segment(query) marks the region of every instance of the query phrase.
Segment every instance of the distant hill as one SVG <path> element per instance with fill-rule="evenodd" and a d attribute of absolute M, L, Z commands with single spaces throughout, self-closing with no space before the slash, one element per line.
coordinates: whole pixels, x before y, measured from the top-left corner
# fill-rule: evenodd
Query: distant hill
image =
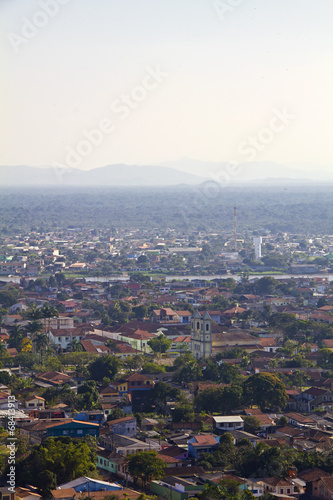
<path fill-rule="evenodd" d="M 302 181 L 333 182 L 333 166 L 326 166 L 318 164 L 302 162 L 293 163 L 286 165 L 274 162 L 265 161 L 261 162 L 243 163 L 239 164 L 240 173 L 237 175 L 230 176 L 232 184 L 240 184 L 257 181 L 270 183 L 274 179 L 279 179 L 284 182 L 291 179 L 294 185 L 296 180 Z M 218 177 L 223 181 L 225 178 L 223 173 L 228 171 L 228 162 L 211 162 L 189 159 L 191 158 L 182 158 L 178 160 L 160 163 L 159 165 L 202 176 L 209 177 L 210 179 Z"/>
<path fill-rule="evenodd" d="M 140 187 L 147 186 L 166 187 L 182 185 L 197 185 L 207 181 L 216 181 L 222 184 L 241 185 L 247 184 L 254 185 L 300 184 L 333 182 L 333 168 L 312 164 L 296 164 L 284 165 L 272 162 L 262 162 L 244 163 L 237 166 L 236 173 L 228 174 L 230 166 L 227 162 L 207 162 L 185 158 L 176 161 L 164 162 L 157 165 L 136 165 L 116 164 L 85 170 L 55 167 L 0 166 L 0 186 L 56 186 L 60 185 L 86 187 L 92 186 L 115 187 Z"/>
<path fill-rule="evenodd" d="M 54 167 L 41 168 L 26 166 L 0 166 L 0 186 L 43 186 L 41 185 L 54 186 L 64 185 L 73 186 L 170 186 L 184 184 L 190 185 L 199 184 L 205 181 L 205 177 L 200 176 L 176 170 L 172 168 L 155 166 L 139 166 L 120 164 L 115 165 L 110 165 L 89 170 L 69 169 Z"/>

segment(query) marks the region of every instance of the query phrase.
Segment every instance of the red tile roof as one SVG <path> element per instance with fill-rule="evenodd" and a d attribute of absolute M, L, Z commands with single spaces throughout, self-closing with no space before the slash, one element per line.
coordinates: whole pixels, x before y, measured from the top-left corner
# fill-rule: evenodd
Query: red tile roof
<path fill-rule="evenodd" d="M 122 378 L 127 381 L 133 381 L 131 382 L 138 381 L 147 381 L 147 380 L 151 381 L 153 380 L 149 377 L 145 375 L 138 373 L 134 373 L 132 374 Z"/>
<path fill-rule="evenodd" d="M 192 443 L 192 446 L 196 447 L 197 446 L 211 446 L 216 445 L 218 444 L 216 440 L 213 435 L 194 435 L 196 436 L 192 436 L 196 439 L 196 443 Z"/>

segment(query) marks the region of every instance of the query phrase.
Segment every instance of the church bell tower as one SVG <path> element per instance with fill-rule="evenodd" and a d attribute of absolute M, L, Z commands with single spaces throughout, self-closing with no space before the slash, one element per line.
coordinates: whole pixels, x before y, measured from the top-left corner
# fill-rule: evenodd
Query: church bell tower
<path fill-rule="evenodd" d="M 192 317 L 191 322 L 191 347 L 192 355 L 197 359 L 205 358 L 209 358 L 212 354 L 212 320 L 209 314 L 205 311 L 201 317 L 200 313 L 196 310 Z"/>

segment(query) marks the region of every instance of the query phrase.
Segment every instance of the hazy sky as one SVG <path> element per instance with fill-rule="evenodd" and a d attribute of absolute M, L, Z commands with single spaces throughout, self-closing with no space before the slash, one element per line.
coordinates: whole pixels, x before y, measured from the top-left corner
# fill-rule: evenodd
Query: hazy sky
<path fill-rule="evenodd" d="M 29 0 L 1 0 L 0 8 L 3 73 L 1 107 L 3 144 L 0 164 L 52 165 L 56 163 L 87 169 L 113 163 L 144 164 L 185 157 L 216 161 L 243 161 L 310 162 L 332 165 L 333 91 L 332 34 L 333 0 Z"/>

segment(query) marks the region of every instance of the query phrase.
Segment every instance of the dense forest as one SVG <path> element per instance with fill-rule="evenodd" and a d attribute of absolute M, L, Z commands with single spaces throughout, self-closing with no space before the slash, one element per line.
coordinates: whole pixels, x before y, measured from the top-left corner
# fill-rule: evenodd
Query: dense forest
<path fill-rule="evenodd" d="M 139 228 L 168 227 L 177 229 L 196 230 L 231 231 L 233 226 L 233 207 L 237 205 L 237 226 L 240 231 L 266 230 L 308 234 L 333 234 L 333 198 L 331 186 L 314 186 L 236 187 L 222 187 L 210 181 L 196 187 L 184 186 L 176 186 L 172 188 L 66 188 L 8 188 L 0 190 L 0 228 L 4 233 L 18 229 L 51 231 L 56 228 L 66 228 L 75 227 L 86 228 L 135 227 Z"/>

